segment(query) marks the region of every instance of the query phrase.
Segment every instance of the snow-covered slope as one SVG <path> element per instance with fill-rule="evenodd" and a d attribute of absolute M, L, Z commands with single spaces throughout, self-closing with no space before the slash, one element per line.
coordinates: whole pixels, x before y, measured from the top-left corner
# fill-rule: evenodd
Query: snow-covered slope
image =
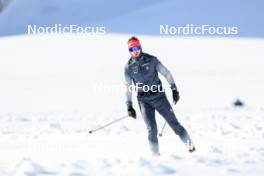
<path fill-rule="evenodd" d="M 141 36 L 141 42 L 145 51 L 157 56 L 170 69 L 176 80 L 181 97 L 180 101 L 174 108 L 179 119 L 190 132 L 197 147 L 197 151 L 193 154 L 188 153 L 178 138 L 168 127 L 160 141 L 162 157 L 153 159 L 148 150 L 147 137 L 144 123 L 140 115 L 137 120 L 129 118 L 103 130 L 90 135 L 88 131 L 109 122 L 126 114 L 123 91 L 118 89 L 123 80 L 123 67 L 129 56 L 127 52 L 126 43 L 128 35 L 80 36 L 52 35 L 54 36 L 24 36 L 4 38 L 0 39 L 1 56 L 0 63 L 0 175 L 15 175 L 19 176 L 40 175 L 132 175 L 237 175 L 262 175 L 264 160 L 264 110 L 262 97 L 264 88 L 263 71 L 263 49 L 264 41 L 255 39 L 219 39 L 183 38 L 179 39 Z M 232 102 L 238 97 L 247 105 L 243 108 L 232 108 Z M 159 130 L 164 122 L 161 117 L 157 115 Z M 108 88 L 115 86 L 114 90 L 102 90 L 100 85 Z M 169 88 L 166 95 L 172 100 Z M 134 96 L 135 109 L 139 112 Z"/>
<path fill-rule="evenodd" d="M 167 25 L 184 26 L 187 24 L 201 25 L 224 26 L 237 26 L 239 29 L 239 36 L 254 37 L 264 37 L 263 29 L 264 23 L 262 19 L 264 16 L 264 4 L 262 0 L 244 1 L 235 0 L 231 1 L 225 0 L 219 1 L 201 0 L 203 1 L 187 0 L 165 0 L 161 1 L 155 0 L 133 0 L 132 2 L 128 0 L 114 0 L 110 1 L 96 0 L 83 1 L 81 0 L 47 0 L 43 1 L 37 0 L 15 0 L 0 16 L 0 35 L 25 34 L 27 30 L 27 25 L 32 24 L 47 26 L 53 26 L 55 23 L 65 25 L 74 24 L 81 25 L 106 26 L 108 33 L 133 33 L 159 35 L 159 25 Z"/>

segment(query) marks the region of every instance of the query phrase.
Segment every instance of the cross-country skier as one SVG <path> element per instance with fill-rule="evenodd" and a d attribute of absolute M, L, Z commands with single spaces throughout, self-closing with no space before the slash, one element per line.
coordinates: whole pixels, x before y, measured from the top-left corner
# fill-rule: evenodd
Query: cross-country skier
<path fill-rule="evenodd" d="M 164 118 L 169 125 L 185 144 L 188 148 L 189 152 L 195 151 L 195 148 L 192 142 L 188 133 L 182 125 L 178 121 L 162 87 L 162 84 L 157 74 L 160 73 L 166 78 L 172 90 L 173 100 L 174 104 L 176 104 L 180 98 L 177 89 L 176 85 L 172 76 L 170 72 L 156 57 L 143 52 L 140 42 L 138 38 L 133 36 L 128 41 L 128 49 L 131 55 L 131 57 L 127 63 L 125 67 L 126 96 L 126 100 L 128 115 L 136 119 L 136 113 L 133 107 L 132 100 L 132 82 L 134 83 L 137 93 L 137 97 L 140 110 L 148 131 L 148 138 L 150 146 L 151 151 L 154 156 L 158 156 L 160 155 L 157 135 L 158 131 L 155 116 L 155 110 L 157 110 Z"/>

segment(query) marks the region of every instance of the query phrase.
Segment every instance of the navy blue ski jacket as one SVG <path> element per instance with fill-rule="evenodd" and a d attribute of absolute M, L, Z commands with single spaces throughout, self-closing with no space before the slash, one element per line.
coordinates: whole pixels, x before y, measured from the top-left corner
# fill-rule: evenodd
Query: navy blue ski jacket
<path fill-rule="evenodd" d="M 140 88 L 140 87 L 147 86 L 151 87 L 151 86 L 155 85 L 156 86 L 162 86 L 162 84 L 158 76 L 158 73 L 162 74 L 166 79 L 170 85 L 171 89 L 176 89 L 176 85 L 172 76 L 170 72 L 157 58 L 157 57 L 150 55 L 146 53 L 142 53 L 140 58 L 135 58 L 131 57 L 127 63 L 125 67 L 125 83 L 127 87 L 126 92 L 126 101 L 127 105 L 131 104 L 132 106 L 132 91 L 127 88 L 132 86 L 133 81 L 134 85 L 138 85 L 139 87 L 136 91 L 141 92 L 144 90 Z"/>

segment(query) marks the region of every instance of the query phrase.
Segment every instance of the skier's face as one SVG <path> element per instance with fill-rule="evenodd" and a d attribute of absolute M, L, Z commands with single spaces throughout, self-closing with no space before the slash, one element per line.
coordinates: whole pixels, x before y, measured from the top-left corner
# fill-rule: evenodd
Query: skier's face
<path fill-rule="evenodd" d="M 141 50 L 136 51 L 130 52 L 133 58 L 134 57 L 136 58 L 140 56 L 141 52 Z"/>
<path fill-rule="evenodd" d="M 129 50 L 132 57 L 136 58 L 140 56 L 141 52 L 141 47 L 140 46 L 137 46 L 133 47 L 130 49 Z"/>

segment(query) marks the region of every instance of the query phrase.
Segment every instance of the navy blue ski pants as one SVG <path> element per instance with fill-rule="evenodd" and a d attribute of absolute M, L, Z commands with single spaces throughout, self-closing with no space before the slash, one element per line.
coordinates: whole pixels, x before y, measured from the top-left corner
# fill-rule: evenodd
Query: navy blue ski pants
<path fill-rule="evenodd" d="M 159 147 L 157 135 L 158 132 L 157 125 L 155 117 L 155 110 L 161 114 L 169 125 L 177 135 L 179 135 L 180 139 L 186 144 L 188 140 L 191 141 L 190 137 L 186 130 L 185 129 L 178 121 L 168 100 L 164 92 L 160 92 L 156 94 L 149 96 L 137 96 L 140 109 L 142 115 L 148 131 L 148 138 L 150 146 L 150 148 L 153 152 L 157 152 L 159 151 Z"/>

